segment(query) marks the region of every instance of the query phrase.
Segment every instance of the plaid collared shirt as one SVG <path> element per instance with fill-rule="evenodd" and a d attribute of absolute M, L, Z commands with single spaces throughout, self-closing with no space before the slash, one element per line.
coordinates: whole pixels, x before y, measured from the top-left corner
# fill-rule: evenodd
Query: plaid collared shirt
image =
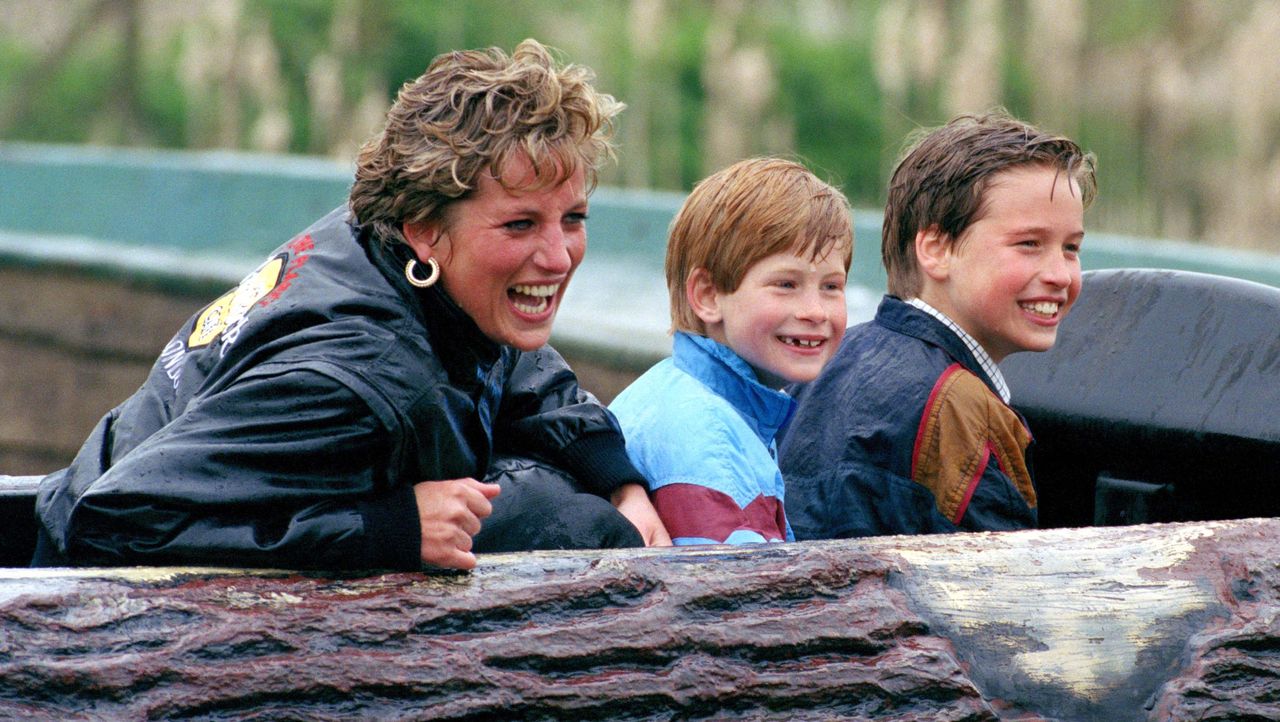
<path fill-rule="evenodd" d="M 1011 394 L 1006 381 L 998 366 L 978 342 L 945 314 L 918 298 L 910 298 L 907 303 L 931 315 L 945 325 L 961 339 L 970 350 L 986 374 L 992 381 L 1001 399 L 1008 405 L 1011 400 Z"/>

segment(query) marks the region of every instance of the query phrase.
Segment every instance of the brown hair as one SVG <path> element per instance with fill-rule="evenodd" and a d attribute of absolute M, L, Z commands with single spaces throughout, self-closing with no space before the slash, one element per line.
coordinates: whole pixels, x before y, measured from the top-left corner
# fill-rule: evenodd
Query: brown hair
<path fill-rule="evenodd" d="M 384 129 L 362 146 L 349 202 L 357 222 L 371 227 L 383 241 L 404 242 L 402 224 L 443 220 L 448 205 L 474 190 L 479 173 L 488 170 L 496 176 L 515 153 L 528 156 L 535 172 L 530 188 L 552 186 L 572 176 L 580 167 L 586 170 L 589 187 L 594 187 L 597 167 L 612 154 L 613 117 L 625 106 L 592 88 L 593 73 L 587 68 L 573 65 L 557 66 L 547 47 L 530 38 L 520 43 L 509 58 L 500 48 L 446 53 L 436 57 L 423 75 L 403 86 L 388 113 Z"/>
<path fill-rule="evenodd" d="M 1096 195 L 1096 158 L 1066 137 L 1047 134 L 999 109 L 983 115 L 960 115 L 942 127 L 913 134 L 912 141 L 894 171 L 890 180 L 882 231 L 882 259 L 888 275 L 888 292 L 903 299 L 919 294 L 922 282 L 915 254 L 915 240 L 918 232 L 935 226 L 954 244 L 965 229 L 981 216 L 984 193 L 993 175 L 1015 166 L 1042 165 L 1056 169 L 1078 185 L 1084 207 L 1088 208 Z"/>
<path fill-rule="evenodd" d="M 751 266 L 767 256 L 786 251 L 806 253 L 815 260 L 842 245 L 846 272 L 852 259 L 853 232 L 849 202 L 839 190 L 824 182 L 797 162 L 775 158 L 754 158 L 736 163 L 700 181 L 685 201 L 671 224 L 665 266 L 670 298 L 673 330 L 705 335 L 705 326 L 693 311 L 686 296 L 687 281 L 695 269 L 706 268 L 717 291 L 734 292 Z"/>

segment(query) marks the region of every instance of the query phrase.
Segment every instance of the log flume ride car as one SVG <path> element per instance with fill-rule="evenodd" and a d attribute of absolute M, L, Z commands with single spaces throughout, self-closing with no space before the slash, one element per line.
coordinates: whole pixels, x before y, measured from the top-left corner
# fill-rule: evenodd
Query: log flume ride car
<path fill-rule="evenodd" d="M 1195 273 L 1125 270 L 1086 273 L 1085 292 L 1050 353 L 1016 355 L 1004 364 L 1018 405 L 1034 430 L 1042 517 L 1051 528 L 1028 532 L 879 538 L 745 547 L 511 554 L 485 557 L 473 574 L 332 574 L 192 568 L 24 569 L 34 477 L 9 477 L 0 486 L 6 521 L 0 578 L 0 717 L 79 719 L 480 719 L 1257 720 L 1280 720 L 1280 518 L 1274 482 L 1280 465 L 1280 383 L 1280 289 Z"/>

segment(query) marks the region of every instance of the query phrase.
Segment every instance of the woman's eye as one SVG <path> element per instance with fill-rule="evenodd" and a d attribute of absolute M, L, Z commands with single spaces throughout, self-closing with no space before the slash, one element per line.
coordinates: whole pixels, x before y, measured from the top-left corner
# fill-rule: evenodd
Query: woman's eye
<path fill-rule="evenodd" d="M 530 229 L 533 225 L 532 221 L 525 219 L 505 222 L 504 227 L 512 231 L 524 231 Z"/>

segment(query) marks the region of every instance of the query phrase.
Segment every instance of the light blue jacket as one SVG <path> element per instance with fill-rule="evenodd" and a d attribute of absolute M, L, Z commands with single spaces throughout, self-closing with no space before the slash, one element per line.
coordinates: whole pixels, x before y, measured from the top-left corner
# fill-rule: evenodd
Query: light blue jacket
<path fill-rule="evenodd" d="M 709 338 L 678 332 L 674 339 L 673 356 L 656 364 L 627 388 L 609 406 L 623 428 L 629 459 L 649 479 L 655 507 L 677 545 L 779 541 L 794 539 L 783 508 L 784 483 L 777 464 L 775 436 L 793 412 L 794 401 L 783 392 L 760 385 L 752 368 L 730 349 Z"/>

